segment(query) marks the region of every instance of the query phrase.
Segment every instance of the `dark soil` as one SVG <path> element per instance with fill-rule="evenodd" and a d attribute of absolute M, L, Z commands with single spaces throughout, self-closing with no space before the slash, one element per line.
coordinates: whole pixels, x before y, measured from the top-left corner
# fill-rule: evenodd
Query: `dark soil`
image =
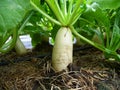
<path fill-rule="evenodd" d="M 29 51 L 29 53 L 25 55 L 19 56 L 13 51 L 10 52 L 6 54 L 1 54 L 0 57 L 0 90 L 120 90 L 120 63 L 118 62 L 113 61 L 109 61 L 105 59 L 103 53 L 97 49 L 88 45 L 80 46 L 74 46 L 73 58 L 74 62 L 74 63 L 69 65 L 68 67 L 68 71 L 67 72 L 63 70 L 62 72 L 56 73 L 53 70 L 51 64 L 51 58 L 52 46 L 47 44 L 43 44 L 45 45 L 38 45 L 35 49 L 31 50 L 27 50 Z"/>

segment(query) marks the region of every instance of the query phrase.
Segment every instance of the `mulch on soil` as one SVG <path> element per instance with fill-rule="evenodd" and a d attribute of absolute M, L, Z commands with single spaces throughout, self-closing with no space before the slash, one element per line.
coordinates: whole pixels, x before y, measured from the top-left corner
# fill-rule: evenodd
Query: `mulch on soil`
<path fill-rule="evenodd" d="M 45 45 L 41 45 L 33 50 L 27 54 L 22 56 L 18 56 L 14 51 L 12 51 L 7 54 L 1 54 L 0 57 L 0 90 L 120 90 L 120 64 L 119 62 L 111 61 L 107 61 L 104 57 L 101 51 L 98 50 L 88 45 L 82 46 L 74 46 L 73 58 L 74 62 L 74 63 L 69 65 L 68 67 L 68 71 L 62 71 L 57 73 L 56 74 L 52 68 L 51 63 L 51 58 L 52 46 L 43 44 Z"/>

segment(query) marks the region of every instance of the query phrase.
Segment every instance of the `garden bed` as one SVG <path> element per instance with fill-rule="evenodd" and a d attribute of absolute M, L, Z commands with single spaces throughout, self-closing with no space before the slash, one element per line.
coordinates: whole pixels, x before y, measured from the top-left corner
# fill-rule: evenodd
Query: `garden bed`
<path fill-rule="evenodd" d="M 27 50 L 30 52 L 27 54 L 22 56 L 18 56 L 14 51 L 14 50 L 6 54 L 1 54 L 0 57 L 0 90 L 120 90 L 120 75 L 119 77 L 120 71 L 120 63 L 113 61 L 107 61 L 104 57 L 101 51 L 98 50 L 88 45 L 80 46 L 75 46 L 74 44 L 74 48 L 73 57 L 74 63 L 68 66 L 68 70 L 67 72 L 63 70 L 62 72 L 56 73 L 54 71 L 51 66 L 51 58 L 52 46 L 51 46 L 47 44 L 41 44 L 43 45 L 39 45 L 31 51 L 32 50 Z"/>

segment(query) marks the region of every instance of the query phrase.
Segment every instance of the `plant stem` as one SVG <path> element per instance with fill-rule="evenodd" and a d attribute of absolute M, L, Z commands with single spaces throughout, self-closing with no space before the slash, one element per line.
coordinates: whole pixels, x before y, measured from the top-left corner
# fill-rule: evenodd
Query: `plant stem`
<path fill-rule="evenodd" d="M 103 46 L 93 42 L 79 34 L 74 28 L 73 26 L 70 26 L 71 31 L 72 29 L 73 34 L 74 34 L 80 38 L 88 43 L 93 46 L 104 52 L 105 52 L 105 48 Z"/>
<path fill-rule="evenodd" d="M 6 42 L 9 38 L 10 36 L 13 32 L 12 29 L 9 33 L 8 35 L 8 32 L 5 32 L 4 36 L 3 34 L 3 38 L 1 38 L 2 40 L 1 44 L 0 42 L 0 47 L 2 47 Z"/>
<path fill-rule="evenodd" d="M 21 26 L 18 31 L 18 33 L 21 32 L 21 29 L 22 31 L 28 21 L 34 13 L 34 11 L 31 11 L 26 17 L 23 21 L 23 22 Z"/>
<path fill-rule="evenodd" d="M 69 23 L 72 11 L 73 7 L 72 4 L 73 6 L 74 0 L 68 0 L 69 4 L 67 15 L 67 20 L 68 18 L 67 22 L 68 21 L 67 23 Z"/>
<path fill-rule="evenodd" d="M 15 29 L 17 28 L 13 29 L 13 36 L 12 34 L 13 37 L 11 38 L 14 38 L 7 43 L 2 46 L 2 48 L 0 48 L 0 52 L 5 53 L 9 52 L 15 45 L 17 39 L 18 33 L 19 32 Z"/>
<path fill-rule="evenodd" d="M 58 6 L 58 1 L 56 0 L 46 0 L 47 3 L 50 7 L 59 21 L 62 23 L 63 26 L 65 22 L 64 21 L 64 16 L 61 10 L 59 4 Z"/>
<path fill-rule="evenodd" d="M 67 8 L 66 4 L 67 0 L 60 0 L 61 9 L 64 16 L 68 15 L 67 14 Z"/>
<path fill-rule="evenodd" d="M 50 20 L 52 22 L 58 25 L 60 25 L 62 24 L 58 21 L 54 19 L 47 14 L 42 10 L 39 8 L 30 0 L 31 5 L 40 13 Z"/>
<path fill-rule="evenodd" d="M 74 9 L 71 15 L 70 14 L 70 19 L 68 25 L 73 25 L 76 21 L 80 15 L 82 13 L 79 13 L 83 11 L 83 10 L 80 6 L 82 2 L 83 4 L 84 0 L 77 0 L 75 4 L 76 4 Z"/>

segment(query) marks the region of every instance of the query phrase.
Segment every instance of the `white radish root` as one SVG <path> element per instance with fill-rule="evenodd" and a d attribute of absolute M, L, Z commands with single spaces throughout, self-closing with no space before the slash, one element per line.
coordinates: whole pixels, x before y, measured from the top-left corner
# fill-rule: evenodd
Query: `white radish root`
<path fill-rule="evenodd" d="M 70 29 L 66 27 L 61 27 L 57 33 L 55 40 L 55 43 L 53 48 L 52 59 L 52 66 L 56 72 L 57 72 L 67 69 L 67 67 L 71 62 L 72 64 L 73 59 L 72 61 L 73 53 L 73 47 L 72 38 L 72 34 Z"/>

